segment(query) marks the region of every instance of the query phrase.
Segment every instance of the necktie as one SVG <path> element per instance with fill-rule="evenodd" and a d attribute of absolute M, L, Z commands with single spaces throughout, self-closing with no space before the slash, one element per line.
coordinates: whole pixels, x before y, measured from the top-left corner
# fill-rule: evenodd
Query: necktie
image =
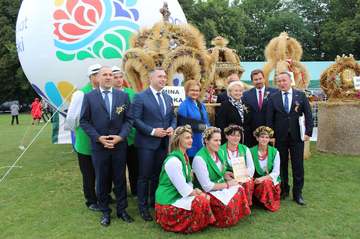
<path fill-rule="evenodd" d="M 111 120 L 111 111 L 110 104 L 109 95 L 107 95 L 111 92 L 107 90 L 106 90 L 102 92 L 106 95 L 105 96 L 104 98 L 106 109 L 108 112 Z"/>
<path fill-rule="evenodd" d="M 160 107 L 160 111 L 162 115 L 165 115 L 165 108 L 163 102 L 163 101 L 160 95 L 161 93 L 159 92 L 157 93 L 156 93 L 158 100 L 159 105 Z"/>
<path fill-rule="evenodd" d="M 285 92 L 284 95 L 285 97 L 284 102 L 284 106 L 285 112 L 289 113 L 289 103 L 288 92 Z"/>
<path fill-rule="evenodd" d="M 260 92 L 258 94 L 259 96 L 258 105 L 260 111 L 262 108 L 263 100 L 262 91 L 261 90 L 257 91 Z"/>

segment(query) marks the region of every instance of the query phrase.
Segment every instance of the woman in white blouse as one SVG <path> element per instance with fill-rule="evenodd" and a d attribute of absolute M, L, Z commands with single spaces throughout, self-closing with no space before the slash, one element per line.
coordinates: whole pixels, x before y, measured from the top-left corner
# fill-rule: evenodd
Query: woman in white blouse
<path fill-rule="evenodd" d="M 243 217 L 250 214 L 250 211 L 244 190 L 235 180 L 231 177 L 232 173 L 228 171 L 225 155 L 224 151 L 220 149 L 221 139 L 221 131 L 219 128 L 209 127 L 204 132 L 203 136 L 204 146 L 195 156 L 192 164 L 194 172 L 199 183 L 204 191 L 208 192 L 210 196 L 210 205 L 216 219 L 214 226 L 219 227 L 228 227 L 234 225 Z"/>
<path fill-rule="evenodd" d="M 244 188 L 248 202 L 249 206 L 253 205 L 252 204 L 252 198 L 254 187 L 253 175 L 255 170 L 251 153 L 248 147 L 240 143 L 243 133 L 243 128 L 237 125 L 230 125 L 224 129 L 224 133 L 227 140 L 227 142 L 221 146 L 221 149 L 224 150 L 226 157 L 229 169 L 233 172 L 232 165 L 237 163 L 246 166 L 246 172 L 243 172 L 241 184 Z"/>
<path fill-rule="evenodd" d="M 156 222 L 160 224 L 164 230 L 176 232 L 189 233 L 195 232 L 200 230 L 215 222 L 215 218 L 210 207 L 210 197 L 204 193 L 199 189 L 193 187 L 192 180 L 192 171 L 186 150 L 192 147 L 192 133 L 190 125 L 187 125 L 176 128 L 170 143 L 170 152 L 164 162 L 159 179 L 159 185 L 156 191 L 155 198 L 156 202 L 155 207 Z"/>
<path fill-rule="evenodd" d="M 273 212 L 278 210 L 280 207 L 280 191 L 281 193 L 280 184 L 280 158 L 278 150 L 272 146 L 268 145 L 271 137 L 273 137 L 273 131 L 271 128 L 264 126 L 260 126 L 254 131 L 254 135 L 257 141 L 258 141 L 258 145 L 250 149 L 253 159 L 255 167 L 255 173 L 254 175 L 255 181 L 254 197 L 267 209 Z"/>

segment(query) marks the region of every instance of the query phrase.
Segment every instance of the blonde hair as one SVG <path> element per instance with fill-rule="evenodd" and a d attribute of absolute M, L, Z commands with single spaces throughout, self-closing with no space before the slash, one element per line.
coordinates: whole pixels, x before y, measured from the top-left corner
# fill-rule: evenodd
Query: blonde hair
<path fill-rule="evenodd" d="M 227 94 L 230 95 L 231 90 L 236 86 L 240 86 L 244 91 L 244 84 L 240 81 L 236 81 L 232 82 L 228 85 L 227 90 Z"/>
<path fill-rule="evenodd" d="M 180 145 L 181 136 L 185 133 L 190 133 L 192 136 L 192 132 L 191 127 L 190 125 L 183 125 L 185 126 L 180 126 L 175 129 L 172 137 L 170 141 L 169 148 L 169 152 L 171 152 L 176 149 L 179 149 Z"/>
<path fill-rule="evenodd" d="M 184 86 L 185 92 L 187 96 L 189 92 L 189 91 L 192 86 L 198 86 L 200 91 L 201 89 L 201 87 L 200 82 L 199 82 L 195 80 L 189 80 L 188 82 L 187 80 Z"/>
<path fill-rule="evenodd" d="M 203 134 L 203 144 L 206 145 L 206 141 L 210 140 L 213 135 L 213 134 L 217 133 L 221 134 L 221 129 L 220 129 L 216 127 L 210 127 L 206 128 Z"/>

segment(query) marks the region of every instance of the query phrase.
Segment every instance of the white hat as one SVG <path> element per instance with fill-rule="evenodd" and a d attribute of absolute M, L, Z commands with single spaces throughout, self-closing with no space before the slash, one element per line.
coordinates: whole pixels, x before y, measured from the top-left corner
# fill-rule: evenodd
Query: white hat
<path fill-rule="evenodd" d="M 99 72 L 102 66 L 99 64 L 95 64 L 88 67 L 88 77 L 90 77 L 90 76 Z"/>
<path fill-rule="evenodd" d="M 123 73 L 121 69 L 117 66 L 113 66 L 112 69 L 112 73 Z"/>

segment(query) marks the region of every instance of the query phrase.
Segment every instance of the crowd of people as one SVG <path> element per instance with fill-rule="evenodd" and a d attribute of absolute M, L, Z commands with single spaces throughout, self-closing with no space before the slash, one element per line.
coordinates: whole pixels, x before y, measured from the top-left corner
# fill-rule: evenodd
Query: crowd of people
<path fill-rule="evenodd" d="M 120 68 L 95 65 L 88 67 L 89 83 L 82 89 L 74 93 L 67 113 L 66 127 L 75 132 L 75 149 L 83 179 L 83 188 L 86 206 L 92 211 L 101 211 L 100 224 L 108 227 L 111 222 L 111 210 L 109 205 L 112 201 L 116 202 L 116 216 L 129 224 L 135 220 L 126 211 L 127 205 L 126 166 L 128 169 L 131 194 L 137 197 L 137 203 L 140 216 L 145 221 L 156 221 L 164 230 L 176 232 L 189 233 L 196 232 L 210 225 L 223 228 L 235 225 L 241 219 L 249 215 L 254 204 L 258 204 L 265 209 L 274 212 L 280 208 L 280 200 L 288 197 L 290 190 L 288 175 L 288 161 L 291 160 L 293 175 L 293 200 L 300 205 L 305 205 L 302 190 L 304 183 L 303 154 L 305 141 L 310 139 L 313 126 L 310 105 L 304 93 L 291 88 L 291 75 L 285 71 L 276 75 L 277 89 L 266 87 L 263 72 L 255 69 L 250 75 L 254 88 L 244 92 L 244 85 L 235 74 L 230 76 L 227 91 L 218 96 L 219 107 L 216 111 L 215 125 L 211 126 L 205 104 L 200 101 L 201 85 L 196 81 L 190 80 L 185 83 L 186 98 L 180 105 L 176 114 L 172 99 L 163 89 L 167 81 L 166 72 L 161 68 L 154 68 L 149 75 L 149 87 L 136 95 L 126 80 Z M 238 181 L 237 176 L 237 167 L 239 162 L 245 165 L 246 180 Z M 305 116 L 305 136 L 301 138 L 299 120 L 301 115 Z M 154 215 L 150 214 L 152 207 L 155 211 Z M 112 191 L 115 196 L 115 200 L 110 196 Z"/>

